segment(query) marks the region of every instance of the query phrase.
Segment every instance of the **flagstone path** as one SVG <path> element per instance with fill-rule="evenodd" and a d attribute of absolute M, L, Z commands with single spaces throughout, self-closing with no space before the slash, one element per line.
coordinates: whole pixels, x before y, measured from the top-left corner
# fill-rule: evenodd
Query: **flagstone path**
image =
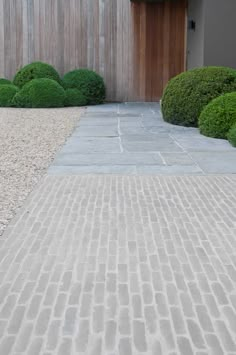
<path fill-rule="evenodd" d="M 65 174 L 70 173 L 74 174 L 101 173 L 134 174 L 220 174 L 236 173 L 236 150 L 227 141 L 203 137 L 196 128 L 187 128 L 171 125 L 163 121 L 159 104 L 114 104 L 91 107 L 82 115 L 77 128 L 64 147 L 59 153 L 53 165 L 49 170 L 50 174 Z"/>

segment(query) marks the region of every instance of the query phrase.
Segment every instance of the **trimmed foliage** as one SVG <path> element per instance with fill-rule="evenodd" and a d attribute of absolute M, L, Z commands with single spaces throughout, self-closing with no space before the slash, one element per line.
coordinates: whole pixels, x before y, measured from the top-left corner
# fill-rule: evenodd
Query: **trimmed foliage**
<path fill-rule="evenodd" d="M 196 127 L 198 124 L 198 119 L 204 107 L 213 99 L 225 93 L 236 91 L 236 70 L 224 67 L 205 67 L 191 70 L 183 73 L 170 80 L 170 81 L 165 89 L 162 100 L 162 109 L 164 120 L 173 124 L 184 126 L 191 126 Z"/>
<path fill-rule="evenodd" d="M 66 95 L 64 90 L 56 81 L 49 79 L 43 78 L 41 79 L 34 79 L 25 85 L 18 94 L 17 93 L 14 99 L 14 105 L 18 107 L 33 108 L 42 108 L 59 107 L 63 107 L 64 105 Z"/>
<path fill-rule="evenodd" d="M 13 83 L 9 80 L 4 78 L 0 78 L 0 85 L 10 85 Z"/>
<path fill-rule="evenodd" d="M 15 95 L 16 95 L 19 90 L 19 88 L 11 84 L 10 85 L 4 84 L 5 85 L 0 85 L 0 107 L 12 107 L 13 105 L 13 99 Z"/>
<path fill-rule="evenodd" d="M 55 69 L 50 65 L 46 63 L 40 62 L 34 62 L 30 64 L 25 66 L 18 71 L 13 81 L 14 85 L 15 85 L 21 88 L 26 84 L 32 80 L 35 79 L 46 78 L 54 80 L 61 84 L 61 80 L 59 75 Z"/>
<path fill-rule="evenodd" d="M 236 123 L 229 131 L 227 135 L 228 140 L 232 145 L 232 146 L 236 147 Z"/>
<path fill-rule="evenodd" d="M 200 132 L 205 135 L 211 137 L 218 138 L 227 139 L 227 134 L 229 130 L 236 121 L 236 91 L 235 93 L 226 94 L 219 97 L 215 99 L 207 105 L 201 114 L 199 120 L 199 124 Z"/>
<path fill-rule="evenodd" d="M 67 89 L 66 92 L 65 106 L 84 106 L 87 104 L 87 100 L 85 96 L 77 89 Z"/>
<path fill-rule="evenodd" d="M 87 103 L 92 105 L 95 104 L 100 104 L 104 102 L 106 93 L 105 85 L 102 77 L 93 71 L 86 69 L 80 69 L 78 70 L 74 70 L 66 74 L 63 79 L 63 86 L 68 89 L 71 88 L 75 88 L 79 90 L 87 99 Z"/>

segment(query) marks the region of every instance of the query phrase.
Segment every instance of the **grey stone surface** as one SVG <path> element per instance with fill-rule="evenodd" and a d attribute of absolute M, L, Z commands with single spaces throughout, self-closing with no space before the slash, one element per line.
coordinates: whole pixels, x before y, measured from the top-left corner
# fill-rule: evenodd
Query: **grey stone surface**
<path fill-rule="evenodd" d="M 194 175 L 209 174 L 223 174 L 236 173 L 236 150 L 225 140 L 213 139 L 200 135 L 198 129 L 175 126 L 163 121 L 159 103 L 125 103 L 123 104 L 111 104 L 89 107 L 81 117 L 75 131 L 58 154 L 49 170 L 49 174 L 102 174 L 116 174 L 135 175 L 140 174 L 167 175 L 190 174 Z"/>
<path fill-rule="evenodd" d="M 201 168 L 206 174 L 236 174 L 236 152 L 234 149 L 233 151 L 223 152 L 206 152 L 208 151 L 200 152 L 191 152 L 190 155 L 192 158 Z"/>
<path fill-rule="evenodd" d="M 74 136 L 87 137 L 116 137 L 119 135 L 118 132 L 118 128 L 111 125 L 105 126 L 95 126 L 93 121 L 92 126 L 87 126 L 77 127 L 74 132 Z"/>
<path fill-rule="evenodd" d="M 113 153 L 117 153 L 121 152 L 121 149 L 119 143 L 119 139 L 115 137 L 108 138 L 106 137 L 79 137 L 75 136 L 70 138 L 66 145 L 62 148 L 61 153 L 79 153 L 84 154 L 99 153 L 103 152 L 104 153 L 108 152 Z"/>
<path fill-rule="evenodd" d="M 234 354 L 236 350 L 235 326 L 236 312 L 236 291 L 235 272 L 236 244 L 235 240 L 236 176 L 133 176 L 91 175 L 69 176 L 46 176 L 11 223 L 5 234 L 0 239 L 0 271 L 3 275 L 0 287 L 0 354 L 16 355 L 112 355 L 134 354 L 155 355 L 159 354 L 175 355 Z"/>
<path fill-rule="evenodd" d="M 163 165 L 163 161 L 160 154 L 156 153 L 150 154 L 152 153 L 141 153 L 137 155 L 136 153 L 115 153 L 111 154 L 107 153 L 82 154 L 72 153 L 60 153 L 57 159 L 54 164 L 56 166 L 87 166 L 85 165 L 92 166 L 90 165 L 99 166 L 113 166 L 114 164 L 119 165 L 128 165 L 132 166 L 141 165 Z"/>

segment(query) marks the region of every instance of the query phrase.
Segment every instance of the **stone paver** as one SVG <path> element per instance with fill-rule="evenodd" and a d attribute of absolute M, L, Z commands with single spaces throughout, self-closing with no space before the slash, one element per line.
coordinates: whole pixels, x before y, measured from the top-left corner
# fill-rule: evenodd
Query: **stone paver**
<path fill-rule="evenodd" d="M 0 239 L 0 355 L 7 355 L 161 355 L 236 355 L 236 176 L 132 176 L 92 175 L 50 176 L 44 178 Z M 166 153 L 169 164 L 179 158 Z M 184 163 L 189 164 L 185 153 Z"/>
<path fill-rule="evenodd" d="M 125 104 L 111 104 L 89 107 L 82 116 L 75 131 L 67 143 L 58 154 L 53 164 L 49 170 L 49 174 L 127 174 L 131 175 L 140 174 L 165 174 L 169 175 L 184 174 L 227 174 L 236 173 L 236 150 L 227 141 L 204 137 L 194 128 L 188 128 L 171 125 L 163 121 L 159 103 L 127 103 Z"/>

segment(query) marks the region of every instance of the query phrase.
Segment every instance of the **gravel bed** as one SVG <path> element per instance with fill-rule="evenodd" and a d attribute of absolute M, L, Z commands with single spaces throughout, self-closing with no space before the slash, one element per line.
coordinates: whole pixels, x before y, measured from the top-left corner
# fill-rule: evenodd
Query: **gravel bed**
<path fill-rule="evenodd" d="M 74 108 L 50 109 L 17 109 L 1 108 L 0 111 L 0 235 L 2 235 L 7 225 L 23 202 L 36 184 L 45 173 L 47 169 L 61 145 L 63 145 L 66 139 L 72 132 L 79 119 L 82 109 Z"/>

